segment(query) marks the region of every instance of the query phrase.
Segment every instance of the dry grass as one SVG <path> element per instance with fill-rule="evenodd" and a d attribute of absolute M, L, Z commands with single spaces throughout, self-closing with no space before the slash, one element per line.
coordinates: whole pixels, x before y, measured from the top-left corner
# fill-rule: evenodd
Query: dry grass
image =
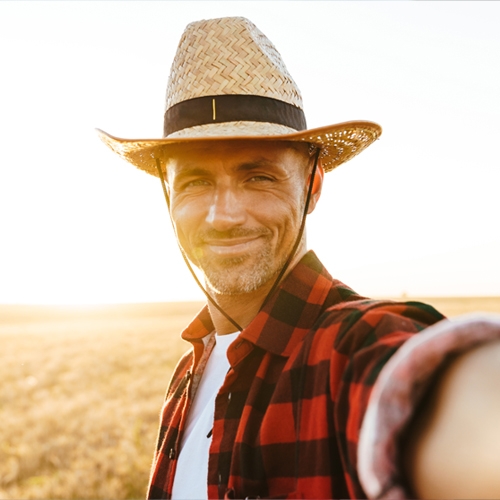
<path fill-rule="evenodd" d="M 179 339 L 179 333 L 199 308 L 201 304 L 150 304 L 120 306 L 74 307 L 0 306 L 0 498 L 117 498 L 143 498 L 155 441 L 159 411 L 170 374 L 179 356 L 188 346 Z M 477 310 L 500 313 L 500 298 L 425 299 L 449 316 Z"/>
<path fill-rule="evenodd" d="M 179 332 L 199 308 L 199 304 L 114 306 L 91 308 L 62 308 L 0 307 L 0 381 L 0 498 L 143 498 L 156 436 L 159 411 L 171 372 L 180 355 L 189 346 L 179 339 Z"/>

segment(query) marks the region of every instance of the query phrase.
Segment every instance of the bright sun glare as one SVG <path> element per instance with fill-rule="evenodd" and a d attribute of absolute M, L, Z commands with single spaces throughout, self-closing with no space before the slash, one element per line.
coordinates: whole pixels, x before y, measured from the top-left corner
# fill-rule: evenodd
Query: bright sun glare
<path fill-rule="evenodd" d="M 248 16 L 276 44 L 303 93 L 309 128 L 358 118 L 379 122 L 385 130 L 380 140 L 355 159 L 326 176 L 323 198 L 309 222 L 308 243 L 335 276 L 365 295 L 500 295 L 500 239 L 497 228 L 500 210 L 497 138 L 500 134 L 500 71 L 499 2 L 320 2 L 322 16 L 306 16 L 313 2 L 273 2 L 0 2 L 0 43 L 9 49 L 2 52 L 3 83 L 1 128 L 4 147 L 0 180 L 1 245 L 0 274 L 0 302 L 78 304 L 202 299 L 179 254 L 171 231 L 159 182 L 117 158 L 97 139 L 94 126 L 121 137 L 160 137 L 164 97 L 169 68 L 185 24 L 196 19 L 233 15 Z"/>

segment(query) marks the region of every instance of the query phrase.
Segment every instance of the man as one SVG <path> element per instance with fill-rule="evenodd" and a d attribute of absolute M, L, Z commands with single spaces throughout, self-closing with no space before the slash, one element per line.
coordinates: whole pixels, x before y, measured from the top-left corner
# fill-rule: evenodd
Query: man
<path fill-rule="evenodd" d="M 368 300 L 330 276 L 313 252 L 307 251 L 304 229 L 306 215 L 314 210 L 321 194 L 323 175 L 361 152 L 381 135 L 380 126 L 370 122 L 350 122 L 307 131 L 300 93 L 273 44 L 249 21 L 243 18 L 226 18 L 192 23 L 186 28 L 173 63 L 168 86 L 163 140 L 124 140 L 100 132 L 103 141 L 126 160 L 160 178 L 181 251 L 189 267 L 194 265 L 202 271 L 208 304 L 181 335 L 193 347 L 179 362 L 167 393 L 149 488 L 149 498 L 361 498 L 367 494 L 359 478 L 358 441 L 372 388 L 382 368 L 401 345 L 416 334 L 444 317 L 426 304 Z M 395 488 L 394 474 L 382 485 L 373 480 L 375 473 L 363 464 L 366 483 L 377 496 Z M 366 444 L 373 440 L 373 431 L 366 430 Z"/>

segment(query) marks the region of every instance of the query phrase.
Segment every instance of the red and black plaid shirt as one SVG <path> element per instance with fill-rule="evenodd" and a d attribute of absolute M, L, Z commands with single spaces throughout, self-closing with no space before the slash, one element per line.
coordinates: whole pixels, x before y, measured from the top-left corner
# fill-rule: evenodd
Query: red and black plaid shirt
<path fill-rule="evenodd" d="M 291 272 L 262 310 L 230 346 L 227 354 L 231 367 L 216 398 L 212 441 L 210 451 L 207 484 L 208 498 L 363 498 L 365 494 L 359 482 L 356 468 L 358 435 L 372 386 L 384 364 L 407 338 L 444 317 L 431 307 L 420 303 L 401 303 L 365 299 L 330 276 L 313 252 L 309 252 Z M 212 345 L 214 328 L 206 307 L 181 335 L 194 346 L 176 367 L 162 412 L 157 453 L 154 460 L 148 498 L 170 498 L 180 442 L 187 414 Z"/>

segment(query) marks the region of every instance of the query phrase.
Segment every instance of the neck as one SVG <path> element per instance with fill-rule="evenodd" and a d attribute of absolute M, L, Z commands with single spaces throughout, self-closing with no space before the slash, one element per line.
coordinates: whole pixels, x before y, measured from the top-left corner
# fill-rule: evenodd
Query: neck
<path fill-rule="evenodd" d="M 248 293 L 234 295 L 212 294 L 217 303 L 224 311 L 228 315 L 238 324 L 243 328 L 247 327 L 259 312 L 269 292 L 272 288 L 276 278 L 273 278 L 260 288 L 252 292 Z M 215 329 L 219 335 L 222 335 L 235 332 L 237 328 L 208 300 L 208 307 Z M 305 249 L 296 254 L 289 266 L 281 281 L 282 281 L 295 266 L 307 251 Z"/>
<path fill-rule="evenodd" d="M 212 295 L 220 307 L 239 325 L 244 329 L 252 321 L 259 311 L 270 288 L 266 289 L 262 288 L 254 292 L 236 295 L 222 295 L 216 294 Z M 208 305 L 210 314 L 216 330 L 219 335 L 222 335 L 235 332 L 237 329 L 209 300 Z"/>

